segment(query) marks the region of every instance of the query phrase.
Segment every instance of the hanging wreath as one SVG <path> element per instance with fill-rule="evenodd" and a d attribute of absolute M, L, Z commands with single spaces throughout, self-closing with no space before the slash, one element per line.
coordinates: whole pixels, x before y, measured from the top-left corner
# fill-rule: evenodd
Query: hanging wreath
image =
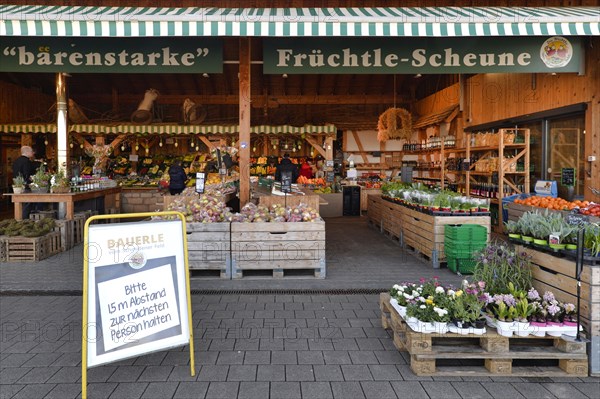
<path fill-rule="evenodd" d="M 402 108 L 389 108 L 379 116 L 378 125 L 378 142 L 384 142 L 391 139 L 402 139 L 409 140 L 412 135 L 412 118 L 410 112 Z"/>

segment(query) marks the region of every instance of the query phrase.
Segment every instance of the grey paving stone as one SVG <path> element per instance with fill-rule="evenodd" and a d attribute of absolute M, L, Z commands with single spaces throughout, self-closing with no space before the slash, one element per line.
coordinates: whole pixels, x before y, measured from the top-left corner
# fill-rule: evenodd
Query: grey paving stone
<path fill-rule="evenodd" d="M 524 398 L 512 385 L 511 383 L 506 382 L 484 382 L 480 384 L 495 398 Z"/>
<path fill-rule="evenodd" d="M 301 382 L 301 388 L 302 398 L 321 399 L 328 399 L 333 398 L 333 393 L 332 393 L 330 384 L 326 382 Z"/>
<path fill-rule="evenodd" d="M 353 310 L 334 310 L 336 317 L 336 318 L 351 319 L 358 318 Z"/>
<path fill-rule="evenodd" d="M 54 353 L 60 351 L 60 348 L 66 343 L 63 341 L 52 341 L 50 342 L 42 342 L 30 350 L 30 353 Z"/>
<path fill-rule="evenodd" d="M 340 330 L 344 338 L 366 338 L 367 336 L 364 331 L 363 328 L 359 328 L 351 327 L 349 328 L 341 328 Z"/>
<path fill-rule="evenodd" d="M 401 355 L 399 351 L 374 351 L 373 352 L 377 359 L 380 364 L 391 364 L 395 365 L 400 364 L 406 364 L 404 359 Z"/>
<path fill-rule="evenodd" d="M 260 311 L 265 309 L 265 304 L 263 303 L 246 303 L 246 310 Z M 260 318 L 256 316 L 256 314 L 255 313 L 255 318 Z"/>
<path fill-rule="evenodd" d="M 81 383 L 66 383 L 64 384 L 57 384 L 48 394 L 44 399 L 50 399 L 54 398 L 59 399 L 66 399 L 77 398 L 81 393 Z"/>
<path fill-rule="evenodd" d="M 451 384 L 459 394 L 461 398 L 465 398 L 482 399 L 492 398 L 489 392 L 478 382 L 455 382 Z M 538 398 L 537 394 L 529 397 L 532 398 Z"/>
<path fill-rule="evenodd" d="M 546 384 L 535 383 L 528 383 L 512 383 L 512 386 L 526 398 L 536 398 L 545 399 L 549 398 L 552 399 L 556 397 L 543 386 Z M 458 391 L 458 387 L 462 385 L 458 383 L 454 384 Z M 595 395 L 600 395 L 600 392 L 598 392 L 598 386 L 595 391 L 596 391 Z M 568 397 L 573 397 L 572 395 Z"/>
<path fill-rule="evenodd" d="M 210 382 L 206 396 L 207 399 L 227 399 L 234 398 L 237 396 L 239 388 L 239 382 Z"/>
<path fill-rule="evenodd" d="M 19 367 L 23 365 L 30 360 L 36 355 L 29 353 L 11 353 L 6 356 L 2 359 L 0 363 L 2 367 Z"/>
<path fill-rule="evenodd" d="M 364 332 L 366 337 L 375 338 L 389 338 L 388 332 L 382 328 L 380 327 L 363 327 L 362 329 Z"/>
<path fill-rule="evenodd" d="M 80 381 L 81 373 L 81 367 L 62 367 L 46 382 L 48 383 L 65 384 L 74 383 Z"/>
<path fill-rule="evenodd" d="M 287 351 L 291 351 L 308 350 L 308 339 L 299 338 L 297 339 L 284 339 L 284 349 Z"/>
<path fill-rule="evenodd" d="M 240 383 L 237 399 L 249 399 L 264 398 L 268 398 L 270 393 L 270 387 L 269 382 L 252 382 L 244 381 Z"/>
<path fill-rule="evenodd" d="M 392 381 L 391 385 L 395 392 L 398 398 L 424 399 L 429 399 L 428 395 L 423 388 L 420 382 L 416 381 Z"/>
<path fill-rule="evenodd" d="M 351 327 L 349 319 L 337 318 L 332 318 L 327 320 L 330 327 L 345 328 L 351 328 Z"/>
<path fill-rule="evenodd" d="M 171 373 L 174 366 L 147 366 L 142 373 L 138 379 L 138 381 L 154 382 L 159 381 L 166 381 Z"/>
<path fill-rule="evenodd" d="M 565 383 L 546 383 L 548 384 L 543 384 L 544 388 L 545 388 L 556 397 L 560 399 L 564 398 L 569 399 L 573 399 L 586 398 L 587 396 L 582 392 L 578 390 L 574 389 L 574 385 L 569 384 Z M 598 395 L 598 390 L 595 394 Z"/>
<path fill-rule="evenodd" d="M 276 319 L 291 319 L 302 318 L 300 317 L 296 317 L 295 312 L 296 311 L 290 310 L 274 310 L 273 313 L 272 317 Z M 314 318 L 314 313 L 313 316 Z"/>
<path fill-rule="evenodd" d="M 297 338 L 316 339 L 320 338 L 319 337 L 318 327 L 303 327 L 298 329 L 297 330 Z"/>
<path fill-rule="evenodd" d="M 334 398 L 339 399 L 345 399 L 349 398 L 358 399 L 365 398 L 362 388 L 359 382 L 332 382 L 331 386 L 333 393 Z"/>
<path fill-rule="evenodd" d="M 256 381 L 257 369 L 257 365 L 232 365 L 229 369 L 229 373 L 227 377 L 227 381 Z"/>
<path fill-rule="evenodd" d="M 283 350 L 283 339 L 279 338 L 273 338 L 271 339 L 260 339 L 259 351 L 260 350 L 268 350 L 275 351 L 279 350 L 279 351 Z"/>
<path fill-rule="evenodd" d="M 172 399 L 193 399 L 204 398 L 208 389 L 209 383 L 207 382 L 180 382 L 174 395 Z"/>
<path fill-rule="evenodd" d="M 351 358 L 352 364 L 379 364 L 378 359 L 372 351 L 360 351 L 348 351 Z"/>
<path fill-rule="evenodd" d="M 47 382 L 53 375 L 57 373 L 60 367 L 36 367 L 31 369 L 30 369 L 28 373 L 21 377 L 17 382 L 21 384 L 38 384 Z"/>
<path fill-rule="evenodd" d="M 299 382 L 272 382 L 270 385 L 270 398 L 275 399 L 301 399 L 302 397 L 301 390 Z"/>
<path fill-rule="evenodd" d="M 178 387 L 179 383 L 177 382 L 163 382 L 153 382 L 149 383 L 147 389 L 143 392 L 142 398 L 153 399 L 164 399 L 173 397 Z"/>
<path fill-rule="evenodd" d="M 307 328 L 307 323 L 306 319 L 286 319 L 285 322 L 285 328 L 297 328 L 295 329 L 303 328 Z"/>
<path fill-rule="evenodd" d="M 367 365 L 342 365 L 341 367 L 344 377 L 345 381 L 363 381 L 374 380 Z"/>
<path fill-rule="evenodd" d="M 386 381 L 403 380 L 403 379 L 397 368 L 393 365 L 368 365 L 369 369 L 375 381 Z"/>
<path fill-rule="evenodd" d="M 395 399 L 397 398 L 396 394 L 391 385 L 390 382 L 376 381 L 364 381 L 360 383 L 365 396 L 368 399 Z"/>
<path fill-rule="evenodd" d="M 429 382 L 426 381 L 421 383 L 421 384 L 427 393 L 432 399 L 439 398 L 461 398 L 460 394 L 454 389 L 451 383 L 447 382 L 437 382 L 439 381 Z"/>
<path fill-rule="evenodd" d="M 315 350 L 330 351 L 334 350 L 333 344 L 331 339 L 317 338 L 313 339 L 308 339 L 309 349 L 310 350 Z"/>
<path fill-rule="evenodd" d="M 327 325 L 329 326 L 324 328 L 319 328 L 319 337 L 322 339 L 326 339 L 330 340 L 337 339 L 341 339 L 345 337 L 342 334 L 342 329 L 338 327 L 332 327 L 331 325 Z"/>
<path fill-rule="evenodd" d="M 138 383 L 126 382 L 124 383 L 119 383 L 115 390 L 112 393 L 109 398 L 112 399 L 133 399 L 140 398 L 149 385 L 146 383 Z"/>
<path fill-rule="evenodd" d="M 209 351 L 233 351 L 235 344 L 236 340 L 234 339 L 213 339 L 210 344 Z"/>
<path fill-rule="evenodd" d="M 359 347 L 354 338 L 337 338 L 332 340 L 333 345 L 335 350 L 338 351 L 344 350 L 349 351 L 358 351 Z"/>
<path fill-rule="evenodd" d="M 234 351 L 255 351 L 259 349 L 259 345 L 260 341 L 257 337 L 252 339 L 237 339 L 235 340 Z"/>
<path fill-rule="evenodd" d="M 188 365 L 190 361 L 190 356 L 188 352 L 168 352 L 163 360 L 161 364 L 164 365 L 169 365 L 173 366 L 180 365 Z M 197 362 L 201 361 L 212 354 L 209 352 L 199 352 L 198 350 L 199 346 L 195 346 L 195 350 L 198 351 L 195 355 L 196 361 Z M 215 362 L 216 360 L 216 353 L 215 356 Z"/>
<path fill-rule="evenodd" d="M 273 329 L 273 338 L 290 339 L 297 339 L 298 337 L 298 329 L 294 328 L 286 327 L 278 327 Z"/>
<path fill-rule="evenodd" d="M 326 328 L 331 326 L 329 320 L 320 318 L 318 319 L 306 319 L 307 324 L 307 328 Z"/>
<path fill-rule="evenodd" d="M 356 327 L 369 328 L 373 327 L 369 319 L 351 319 L 350 318 L 349 323 L 351 327 Z M 379 323 L 378 327 L 381 328 L 381 323 Z"/>
<path fill-rule="evenodd" d="M 152 366 L 161 364 L 164 359 L 167 355 L 167 352 L 161 351 L 162 352 L 157 352 L 140 356 L 135 360 L 134 365 L 145 366 Z"/>
<path fill-rule="evenodd" d="M 285 381 L 285 369 L 280 365 L 258 365 L 257 376 L 256 381 Z"/>
<path fill-rule="evenodd" d="M 46 396 L 51 390 L 55 388 L 55 384 L 28 384 L 14 395 L 12 399 L 27 399 L 42 398 Z"/>
<path fill-rule="evenodd" d="M 261 364 L 270 364 L 271 360 L 271 351 L 260 351 L 256 350 L 254 351 L 245 351 L 244 360 L 244 364 L 252 364 L 256 365 Z"/>
<path fill-rule="evenodd" d="M 81 354 L 79 353 L 63 353 L 53 364 L 52 362 L 52 366 L 79 366 L 81 363 Z"/>
<path fill-rule="evenodd" d="M 108 379 L 109 382 L 133 382 L 137 381 L 139 377 L 144 370 L 145 367 L 141 366 L 119 366 L 112 375 Z"/>
<path fill-rule="evenodd" d="M 243 364 L 245 352 L 241 351 L 223 351 L 219 353 L 217 360 L 217 364 L 222 365 Z"/>
<path fill-rule="evenodd" d="M 319 319 L 326 319 L 330 322 L 336 319 L 336 315 L 334 310 L 329 310 L 317 309 L 315 310 L 310 310 L 314 313 L 314 318 Z"/>
<path fill-rule="evenodd" d="M 10 385 L 0 385 L 0 399 L 9 399 L 16 395 L 19 391 L 25 387 L 25 385 L 23 384 L 12 384 Z"/>
<path fill-rule="evenodd" d="M 382 350 L 385 348 L 384 347 L 378 338 L 356 338 L 356 341 L 358 345 L 360 350 L 372 350 L 370 351 Z M 393 348 L 393 343 L 392 346 Z"/>
<path fill-rule="evenodd" d="M 298 364 L 325 364 L 323 354 L 321 351 L 297 351 Z"/>
<path fill-rule="evenodd" d="M 196 366 L 196 373 L 193 377 L 189 366 L 171 366 L 172 370 L 167 379 L 169 381 L 196 381 L 197 377 L 197 372 L 201 366 Z"/>
<path fill-rule="evenodd" d="M 304 310 L 304 304 L 300 302 L 289 302 L 284 304 L 284 310 Z"/>
<path fill-rule="evenodd" d="M 106 365 L 104 366 L 100 366 L 89 369 L 87 373 L 87 377 L 88 383 L 100 383 L 108 381 L 109 377 L 116 371 L 117 367 L 110 365 Z"/>
<path fill-rule="evenodd" d="M 313 365 L 313 370 L 316 381 L 344 381 L 344 377 L 339 365 Z"/>
<path fill-rule="evenodd" d="M 296 351 L 271 351 L 271 364 L 276 365 L 287 364 L 294 365 L 298 364 L 297 356 Z"/>
<path fill-rule="evenodd" d="M 326 365 L 327 364 L 351 364 L 351 359 L 349 355 L 348 351 L 339 351 L 322 351 Z"/>
<path fill-rule="evenodd" d="M 418 376 L 413 373 L 410 369 L 410 365 L 395 365 L 405 381 L 432 381 L 432 378 L 428 376 Z"/>
<path fill-rule="evenodd" d="M 196 352 L 195 359 L 195 365 L 212 365 L 216 364 L 220 352 L 214 351 L 201 351 Z M 163 361 L 163 365 L 189 365 L 189 354 L 185 353 L 187 361 L 183 361 L 184 358 L 175 359 L 173 362 L 169 362 Z"/>
<path fill-rule="evenodd" d="M 208 382 L 217 381 L 226 381 L 227 375 L 229 370 L 229 366 L 225 365 L 205 365 L 201 367 L 197 380 L 200 381 L 210 381 Z"/>
<path fill-rule="evenodd" d="M 286 373 L 286 381 L 314 381 L 315 378 L 312 365 L 285 365 Z"/>
<path fill-rule="evenodd" d="M 40 367 L 49 366 L 57 360 L 61 355 L 61 353 L 38 353 L 22 365 L 28 367 Z"/>

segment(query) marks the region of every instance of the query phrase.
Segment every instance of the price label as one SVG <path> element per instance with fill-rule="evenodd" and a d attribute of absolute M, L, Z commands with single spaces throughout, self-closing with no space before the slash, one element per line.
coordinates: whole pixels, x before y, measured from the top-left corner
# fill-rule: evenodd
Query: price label
<path fill-rule="evenodd" d="M 574 186 L 575 184 L 576 171 L 575 168 L 562 168 L 561 171 L 561 184 L 564 186 Z"/>
<path fill-rule="evenodd" d="M 204 193 L 205 185 L 205 173 L 201 172 L 197 172 L 199 173 L 196 173 L 196 182 L 195 191 L 200 194 Z"/>
<path fill-rule="evenodd" d="M 292 191 L 291 187 L 292 183 L 292 172 L 290 171 L 283 171 L 281 174 L 281 191 L 285 193 L 291 193 Z"/>
<path fill-rule="evenodd" d="M 334 165 L 334 161 L 332 160 L 327 160 L 325 164 L 327 168 L 328 167 L 333 167 Z"/>
<path fill-rule="evenodd" d="M 219 170 L 219 174 L 223 176 L 227 175 L 227 169 L 225 168 L 220 168 Z"/>
<path fill-rule="evenodd" d="M 571 213 L 567 216 L 566 220 L 568 224 L 575 225 L 581 225 L 585 224 L 589 222 L 589 218 L 587 215 L 583 215 L 578 213 Z"/>

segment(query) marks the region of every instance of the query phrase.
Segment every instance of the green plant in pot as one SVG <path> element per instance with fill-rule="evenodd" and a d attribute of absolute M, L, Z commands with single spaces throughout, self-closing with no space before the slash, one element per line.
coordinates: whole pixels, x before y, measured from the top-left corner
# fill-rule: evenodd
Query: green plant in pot
<path fill-rule="evenodd" d="M 441 211 L 443 211 L 447 212 L 451 210 L 450 203 L 450 196 L 447 194 L 439 194 L 437 198 L 436 199 L 440 198 L 439 199 L 439 206 Z"/>
<path fill-rule="evenodd" d="M 51 181 L 51 193 L 66 193 L 70 192 L 70 182 L 68 178 L 65 174 L 63 170 L 59 170 L 57 173 L 52 176 Z"/>
<path fill-rule="evenodd" d="M 550 220 L 550 227 L 551 233 L 549 237 L 549 246 L 554 249 L 565 249 L 567 244 L 567 240 L 573 233 L 577 231 L 577 227 L 569 224 L 559 215 L 559 218 L 555 217 Z"/>
<path fill-rule="evenodd" d="M 593 223 L 591 223 L 585 226 L 584 241 L 584 250 L 590 251 L 591 256 L 598 257 L 600 254 L 600 226 Z"/>
<path fill-rule="evenodd" d="M 533 242 L 532 229 L 532 223 L 536 221 L 534 221 L 534 212 L 525 212 L 519 220 L 520 231 L 521 235 L 521 239 L 526 242 Z"/>
<path fill-rule="evenodd" d="M 540 245 L 548 245 L 548 238 L 551 232 L 551 228 L 550 224 L 548 220 L 547 211 L 545 216 L 536 212 L 531 225 L 531 232 L 533 236 L 535 244 Z"/>
<path fill-rule="evenodd" d="M 521 237 L 520 232 L 521 227 L 519 222 L 510 220 L 504 223 L 506 228 L 505 229 L 509 237 L 512 238 L 518 239 Z"/>
<path fill-rule="evenodd" d="M 26 182 L 22 175 L 19 174 L 19 175 L 14 178 L 13 177 L 13 181 L 12 188 L 13 186 L 13 191 L 15 194 L 19 194 L 24 192 L 26 184 Z"/>
<path fill-rule="evenodd" d="M 31 182 L 30 186 L 32 192 L 43 193 L 48 192 L 50 176 L 46 171 L 43 165 L 37 169 L 35 174 L 31 176 L 32 184 Z"/>

